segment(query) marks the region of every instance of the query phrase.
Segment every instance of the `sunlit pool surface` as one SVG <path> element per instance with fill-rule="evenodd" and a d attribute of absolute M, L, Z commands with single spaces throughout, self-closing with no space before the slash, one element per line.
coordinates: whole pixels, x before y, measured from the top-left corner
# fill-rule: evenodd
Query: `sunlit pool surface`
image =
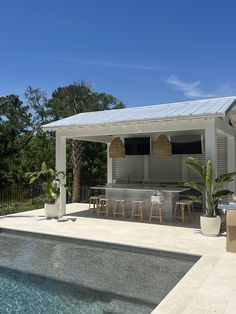
<path fill-rule="evenodd" d="M 197 261 L 198 257 L 174 254 L 165 254 L 148 250 L 111 245 L 88 241 L 63 241 L 59 240 L 1 233 L 0 238 L 0 313 L 84 313 L 102 313 L 106 314 L 113 313 L 136 313 L 150 313 L 193 265 Z"/>

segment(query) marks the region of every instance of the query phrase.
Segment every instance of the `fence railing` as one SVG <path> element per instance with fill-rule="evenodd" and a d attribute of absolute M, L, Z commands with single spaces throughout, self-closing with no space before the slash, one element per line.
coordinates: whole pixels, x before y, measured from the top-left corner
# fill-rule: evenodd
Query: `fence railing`
<path fill-rule="evenodd" d="M 18 184 L 13 184 L 9 186 L 0 186 L 0 204 L 3 204 L 8 207 L 15 203 L 23 203 L 28 202 L 32 204 L 31 205 L 42 202 L 39 197 L 43 195 L 42 185 Z M 80 188 L 80 202 L 87 202 L 91 192 L 90 188 L 93 186 L 100 185 L 105 183 L 105 179 L 95 180 L 86 182 L 82 182 Z M 67 193 L 67 203 L 71 202 L 71 197 L 70 193 Z"/>
<path fill-rule="evenodd" d="M 14 184 L 10 186 L 0 186 L 0 203 L 4 203 L 7 207 L 15 203 L 29 202 L 31 201 L 33 205 L 34 203 L 38 197 L 42 195 L 42 189 L 41 185 L 20 184 Z"/>

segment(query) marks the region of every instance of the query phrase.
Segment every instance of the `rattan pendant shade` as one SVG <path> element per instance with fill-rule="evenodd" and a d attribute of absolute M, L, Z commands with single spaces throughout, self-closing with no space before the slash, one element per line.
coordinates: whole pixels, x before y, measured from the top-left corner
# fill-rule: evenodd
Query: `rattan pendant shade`
<path fill-rule="evenodd" d="M 109 157 L 112 158 L 118 158 L 116 157 L 124 158 L 125 156 L 125 149 L 124 145 L 122 141 L 119 137 L 117 137 L 112 140 L 112 141 L 109 148 Z"/>
<path fill-rule="evenodd" d="M 172 151 L 171 144 L 167 136 L 165 135 L 160 135 L 156 141 L 155 141 L 154 145 L 154 149 L 153 154 L 156 156 L 161 157 L 168 156 L 172 155 Z"/>

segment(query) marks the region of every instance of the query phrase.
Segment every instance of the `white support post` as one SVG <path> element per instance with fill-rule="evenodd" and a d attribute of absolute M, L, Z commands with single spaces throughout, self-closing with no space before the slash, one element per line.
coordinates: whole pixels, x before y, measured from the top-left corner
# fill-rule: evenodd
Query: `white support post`
<path fill-rule="evenodd" d="M 235 137 L 233 136 L 229 136 L 228 134 L 227 139 L 227 172 L 234 172 L 236 171 L 235 166 Z M 235 176 L 233 181 L 228 183 L 228 189 L 232 191 L 233 192 L 235 192 Z"/>
<path fill-rule="evenodd" d="M 212 164 L 213 176 L 215 179 L 217 176 L 217 136 L 216 129 L 215 120 L 208 120 L 205 129 L 205 157 L 206 161 L 211 160 Z"/>
<path fill-rule="evenodd" d="M 57 130 L 56 135 L 56 167 L 57 171 L 62 171 L 66 173 L 66 137 L 62 136 Z M 60 207 L 60 216 L 62 216 L 66 214 L 66 190 L 65 186 L 66 182 L 66 178 L 62 179 L 61 180 L 60 196 L 59 199 L 56 201 L 59 203 Z"/>
<path fill-rule="evenodd" d="M 110 143 L 107 143 L 107 183 L 112 183 L 113 181 L 113 175 L 112 171 L 113 167 L 112 162 L 112 158 L 109 157 L 109 151 Z"/>

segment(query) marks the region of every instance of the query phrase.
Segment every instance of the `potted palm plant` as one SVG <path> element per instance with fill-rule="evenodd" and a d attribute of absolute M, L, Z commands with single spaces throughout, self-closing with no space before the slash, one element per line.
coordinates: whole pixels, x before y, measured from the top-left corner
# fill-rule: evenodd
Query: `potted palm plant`
<path fill-rule="evenodd" d="M 55 170 L 51 168 L 48 168 L 45 162 L 43 162 L 40 171 L 26 173 L 26 177 L 29 179 L 29 183 L 32 184 L 36 182 L 42 185 L 45 200 L 45 204 L 44 206 L 45 210 L 45 214 L 47 218 L 58 218 L 59 216 L 59 206 L 56 202 L 60 195 L 60 187 L 62 186 L 60 180 L 65 177 L 65 173 L 64 172 Z"/>
<path fill-rule="evenodd" d="M 198 197 L 194 197 L 193 200 L 194 201 L 202 202 L 202 199 L 205 199 L 205 204 L 203 204 L 203 208 L 206 213 L 200 217 L 200 221 L 201 229 L 203 234 L 209 236 L 216 236 L 220 233 L 221 219 L 218 213 L 218 203 L 222 197 L 233 194 L 230 190 L 224 189 L 224 185 L 229 182 L 233 180 L 233 176 L 235 176 L 236 172 L 228 173 L 221 175 L 214 179 L 212 168 L 212 163 L 209 159 L 205 165 L 195 158 L 191 157 L 188 157 L 186 162 L 188 167 L 190 168 L 202 178 L 202 183 L 190 182 L 186 182 L 185 185 L 194 189 L 200 192 L 202 194 Z"/>

